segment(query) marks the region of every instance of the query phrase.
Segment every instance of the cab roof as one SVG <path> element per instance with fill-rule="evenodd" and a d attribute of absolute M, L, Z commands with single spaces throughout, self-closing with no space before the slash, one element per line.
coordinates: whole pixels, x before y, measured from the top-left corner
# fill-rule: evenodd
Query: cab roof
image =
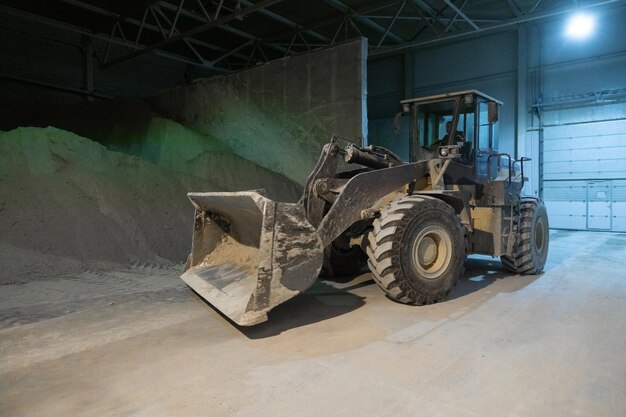
<path fill-rule="evenodd" d="M 436 101 L 447 98 L 451 98 L 465 95 L 470 94 L 478 96 L 490 101 L 496 102 L 497 104 L 502 105 L 502 102 L 475 89 L 466 90 L 429 96 L 416 98 L 402 100 L 400 103 L 403 104 L 409 104 Z"/>

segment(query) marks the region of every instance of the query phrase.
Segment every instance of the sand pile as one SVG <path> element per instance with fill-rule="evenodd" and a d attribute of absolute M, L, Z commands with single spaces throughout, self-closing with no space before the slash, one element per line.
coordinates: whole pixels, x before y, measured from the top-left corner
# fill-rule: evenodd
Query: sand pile
<path fill-rule="evenodd" d="M 41 119 L 37 121 L 36 125 L 41 127 L 52 126 L 69 131 L 98 142 L 110 149 L 135 154 L 139 152 L 146 135 L 148 127 L 153 118 L 162 116 L 150 105 L 141 98 L 133 97 L 120 97 L 107 100 L 101 100 L 64 106 L 52 110 L 47 114 L 42 115 Z"/>
<path fill-rule="evenodd" d="M 228 146 L 238 155 L 259 165 L 282 174 L 303 185 L 316 162 L 323 145 L 329 141 L 332 132 L 323 132 L 329 121 L 323 119 L 313 111 L 304 110 L 296 111 L 296 103 L 284 107 L 282 98 L 275 100 L 247 97 L 244 91 L 245 87 L 232 76 L 200 80 L 191 85 L 174 88 L 145 99 L 154 112 L 217 139 Z M 332 118 L 337 118 L 337 114 L 332 114 Z"/>
<path fill-rule="evenodd" d="M 183 174 L 188 174 L 208 180 L 216 184 L 223 190 L 234 191 L 264 188 L 270 198 L 282 201 L 296 202 L 301 195 L 302 187 L 283 175 L 258 165 L 254 162 L 236 155 L 230 147 L 212 136 L 198 132 L 171 120 L 155 117 L 148 124 L 140 147 L 134 150 L 138 156 L 171 171 Z"/>
<path fill-rule="evenodd" d="M 194 152 L 190 161 L 168 149 L 167 141 L 154 136 L 155 146 L 145 148 L 146 157 L 170 167 L 166 168 L 141 158 L 109 150 L 96 142 L 56 128 L 20 128 L 0 134 L 0 283 L 24 281 L 28 279 L 41 279 L 106 263 L 124 264 L 136 262 L 167 264 L 184 262 L 190 247 L 193 216 L 193 208 L 185 196 L 188 190 L 209 191 L 259 188 L 264 182 L 273 184 L 272 195 L 281 199 L 294 199 L 299 189 L 277 175 L 231 155 L 225 150 Z M 188 163 L 203 167 L 197 176 L 176 169 L 177 165 Z M 215 171 L 218 164 L 231 164 L 232 175 L 226 180 Z"/>
<path fill-rule="evenodd" d="M 161 163 L 156 157 L 165 157 L 165 162 L 175 162 L 179 171 L 183 162 L 204 154 L 206 150 L 227 152 L 228 156 L 212 158 L 207 162 L 231 164 L 225 159 L 235 156 L 283 176 L 303 187 L 323 148 L 333 132 L 352 138 L 360 133 L 350 130 L 327 130 L 332 126 L 336 127 L 338 119 L 348 126 L 352 124 L 355 116 L 354 102 L 323 104 L 311 109 L 299 102 L 290 103 L 282 97 L 261 97 L 248 91 L 248 87 L 234 75 L 230 77 L 218 77 L 171 89 L 149 97 L 124 97 L 63 107 L 38 122 L 39 126 L 54 126 L 97 141 L 109 149 L 143 157 L 153 162 Z M 164 146 L 155 153 L 154 144 Z M 194 166 L 192 172 L 196 176 L 198 167 Z"/>
<path fill-rule="evenodd" d="M 226 190 L 245 189 L 239 185 L 256 179 L 259 186 L 246 189 L 265 187 L 270 196 L 285 201 L 296 201 L 299 197 L 303 184 L 319 155 L 322 145 L 310 146 L 308 152 L 296 138 L 302 135 L 285 130 L 289 123 L 276 116 L 272 116 L 252 105 L 230 108 L 228 99 L 223 104 L 218 96 L 209 101 L 204 91 L 202 106 L 196 108 L 197 103 L 189 95 L 190 104 L 176 106 L 170 101 L 170 106 L 187 113 L 217 115 L 201 125 L 192 127 L 188 124 L 172 120 L 168 108 L 159 108 L 153 99 L 147 99 L 126 97 L 63 107 L 50 117 L 44 118 L 41 123 L 57 127 L 97 141 L 112 150 L 138 156 L 175 172 L 186 173 L 218 182 Z M 161 100 L 158 104 L 169 101 L 160 96 Z M 177 89 L 162 94 L 174 94 Z M 285 190 L 285 184 L 290 184 L 289 190 Z M 202 90 L 193 89 L 196 95 Z"/>

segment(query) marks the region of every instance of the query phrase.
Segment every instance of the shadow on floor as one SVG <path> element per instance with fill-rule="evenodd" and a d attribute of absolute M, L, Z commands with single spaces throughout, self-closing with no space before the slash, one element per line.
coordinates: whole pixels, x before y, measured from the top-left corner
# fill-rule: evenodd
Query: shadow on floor
<path fill-rule="evenodd" d="M 278 335 L 288 330 L 309 325 L 349 313 L 361 307 L 365 304 L 364 298 L 350 292 L 359 288 L 377 285 L 367 272 L 354 278 L 350 281 L 346 279 L 339 279 L 337 283 L 320 279 L 309 289 L 305 292 L 276 307 L 269 312 L 267 321 L 258 325 L 249 327 L 239 326 L 205 300 L 198 295 L 200 300 L 239 330 L 242 334 L 251 339 L 260 339 Z M 503 267 L 499 260 L 483 257 L 466 259 L 465 272 L 459 283 L 452 291 L 447 300 L 454 300 L 482 290 L 498 280 L 503 279 L 511 280 L 514 285 L 507 285 L 505 289 L 501 288 L 496 292 L 491 292 L 485 295 L 485 299 L 490 298 L 500 292 L 511 292 L 516 291 L 530 284 L 542 275 L 536 275 L 523 277 L 514 275 Z M 379 296 L 384 297 L 382 289 Z"/>
<path fill-rule="evenodd" d="M 355 286 L 339 289 L 319 279 L 311 288 L 304 293 L 274 308 L 268 315 L 268 321 L 257 326 L 251 327 L 239 327 L 239 330 L 251 339 L 256 339 L 274 336 L 290 329 L 304 326 L 322 321 L 342 315 L 358 309 L 364 305 L 364 298 L 348 292 Z"/>
<path fill-rule="evenodd" d="M 506 290 L 500 290 L 500 292 L 511 292 L 516 291 L 528 285 L 542 275 L 529 275 L 522 277 L 514 274 L 506 269 L 499 260 L 486 257 L 468 257 L 465 266 L 465 272 L 458 285 L 452 291 L 447 300 L 451 300 L 459 298 L 481 290 L 501 279 L 511 280 L 512 285 L 507 286 Z"/>
<path fill-rule="evenodd" d="M 337 288 L 319 279 L 309 290 L 297 296 L 274 308 L 269 312 L 267 321 L 257 325 L 248 327 L 238 325 L 227 317 L 196 293 L 197 297 L 224 319 L 228 321 L 243 334 L 250 339 L 260 339 L 275 336 L 287 330 L 308 325 L 346 314 L 359 308 L 364 305 L 364 298 L 351 293 L 349 291 L 365 284 L 359 283 L 345 288 Z M 374 284 L 371 280 L 367 285 Z"/>

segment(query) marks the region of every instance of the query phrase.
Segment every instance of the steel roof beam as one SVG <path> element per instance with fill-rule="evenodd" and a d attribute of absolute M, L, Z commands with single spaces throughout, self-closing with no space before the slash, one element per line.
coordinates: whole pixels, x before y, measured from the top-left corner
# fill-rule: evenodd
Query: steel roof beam
<path fill-rule="evenodd" d="M 355 10 L 346 5 L 340 0 L 323 0 L 325 3 L 360 22 L 366 26 L 382 35 L 386 32 L 386 28 L 382 26 L 370 19 L 364 16 Z M 387 36 L 395 42 L 401 43 L 406 41 L 400 37 L 391 31 L 390 30 Z"/>
<path fill-rule="evenodd" d="M 442 22 L 438 12 L 429 5 L 429 4 L 422 0 L 410 0 L 412 5 L 419 11 L 425 12 L 429 17 L 441 25 L 442 28 L 446 26 Z"/>
<path fill-rule="evenodd" d="M 445 28 L 445 32 L 448 32 L 452 27 L 459 15 L 457 12 Z M 469 0 L 465 0 L 461 6 L 460 5 L 460 10 L 462 10 L 465 6 Z"/>
<path fill-rule="evenodd" d="M 396 21 L 398 17 L 406 5 L 407 1 L 403 1 L 400 6 L 397 10 L 393 18 L 389 24 L 385 32 L 377 43 L 376 48 L 379 48 L 389 33 L 392 27 Z"/>
<path fill-rule="evenodd" d="M 351 23 L 347 22 L 346 15 L 340 16 L 335 15 L 308 23 L 304 26 L 303 31 L 338 25 L 333 37 L 330 41 L 329 45 L 334 44 L 338 38 L 340 30 Z M 400 0 L 396 1 L 380 1 L 374 5 L 370 4 L 358 9 L 353 10 L 358 14 L 364 16 L 372 12 L 394 5 L 402 3 L 404 0 Z M 272 34 L 263 38 L 263 41 L 266 46 L 268 41 L 275 41 L 284 38 L 290 39 L 300 31 L 289 30 Z M 382 28 L 383 32 L 385 28 L 379 25 Z M 388 18 L 392 19 L 393 15 Z M 399 19 L 403 17 L 400 15 Z"/>
<path fill-rule="evenodd" d="M 124 11 L 120 13 L 116 13 L 118 16 L 118 20 L 123 20 L 131 16 L 139 13 L 157 3 L 162 0 L 146 0 L 139 4 L 133 4 L 134 7 L 128 8 Z"/>
<path fill-rule="evenodd" d="M 231 21 L 245 16 L 276 4 L 285 0 L 262 0 L 254 5 L 234 12 L 198 26 L 182 32 L 169 38 L 147 46 L 139 50 L 129 53 L 104 65 L 110 66 L 136 57 L 151 51 L 165 47 L 182 40 L 183 39 L 203 32 L 210 29 L 220 27 L 225 25 Z"/>
<path fill-rule="evenodd" d="M 229 32 L 249 40 L 261 41 L 261 38 L 236 28 L 226 25 L 218 27 L 220 29 Z M 199 22 L 207 23 L 216 19 L 212 18 L 209 20 L 204 16 L 198 14 L 188 10 L 183 9 L 181 12 L 182 15 L 195 20 Z M 164 1 L 162 1 L 159 6 L 165 9 L 172 10 L 172 11 L 176 9 L 176 6 Z M 279 47 L 271 46 L 281 52 L 285 52 L 285 50 Z M 243 59 L 247 59 L 247 56 L 243 56 L 238 54 L 237 56 Z M 261 13 L 268 10 L 262 10 L 258 12 Z M 222 51 L 226 51 L 226 49 L 222 49 Z M 226 8 L 225 6 L 222 7 Z"/>
<path fill-rule="evenodd" d="M 514 13 L 516 17 L 520 17 L 522 14 L 522 13 L 519 7 L 515 1 L 516 0 L 504 0 L 505 2 L 511 10 Z"/>
<path fill-rule="evenodd" d="M 142 27 L 141 26 L 141 21 L 131 17 L 122 18 L 122 16 L 114 12 L 91 5 L 80 0 L 58 0 L 60 1 L 73 6 L 107 17 L 118 20 L 118 18 L 122 22 Z M 194 38 L 187 38 L 187 41 L 195 45 L 219 52 L 223 52 L 227 51 L 226 49 Z M 163 35 L 163 29 L 157 26 L 144 21 L 144 28 Z M 152 8 L 149 6 L 144 10 L 148 11 Z M 239 58 L 244 58 L 246 57 L 240 54 Z"/>
<path fill-rule="evenodd" d="M 453 34 L 432 39 L 422 40 L 418 40 L 407 42 L 402 45 L 397 45 L 385 47 L 370 52 L 370 56 L 380 55 L 409 48 L 426 46 L 446 41 L 458 39 L 481 33 L 506 29 L 521 23 L 544 19 L 570 13 L 576 10 L 587 9 L 622 2 L 624 0 L 605 0 L 596 3 L 583 5 L 576 7 L 568 7 L 557 10 L 543 12 L 532 15 L 524 15 L 519 17 L 501 21 L 500 22 L 489 26 L 485 26 L 476 31 L 467 31 Z"/>
<path fill-rule="evenodd" d="M 473 30 L 479 31 L 480 27 L 473 22 L 468 16 L 463 13 L 461 9 L 460 9 L 450 0 L 443 0 L 446 4 L 460 16 L 471 26 L 475 29 Z"/>
<path fill-rule="evenodd" d="M 159 5 L 151 7 L 152 10 L 156 10 L 162 16 L 163 20 L 171 26 L 171 30 L 168 36 L 165 32 L 166 31 L 162 31 L 162 35 L 164 38 L 171 37 L 174 33 L 178 34 L 179 31 L 176 27 L 176 21 L 179 16 L 179 13 L 177 13 L 173 23 L 158 6 Z M 200 54 L 196 48 L 195 49 L 188 39 L 183 39 L 183 41 L 187 46 L 194 54 L 199 59 L 201 63 L 206 64 L 207 62 L 212 66 L 214 62 L 206 59 Z M 161 26 L 157 16 L 154 13 L 154 18 L 159 22 L 159 26 L 161 29 Z M 181 0 L 181 8 L 183 3 L 184 0 Z M 146 13 L 148 10 L 146 8 Z M 139 39 L 139 36 L 136 38 Z"/>
<path fill-rule="evenodd" d="M 425 12 L 432 17 L 435 17 L 437 13 L 432 7 L 422 0 L 411 0 L 412 5 L 413 4 Z"/>
<path fill-rule="evenodd" d="M 94 32 L 88 29 L 52 19 L 28 12 L 3 5 L 0 5 L 0 12 L 9 15 L 33 21 L 52 27 L 70 32 L 88 36 L 88 37 L 101 40 L 129 48 L 134 49 L 138 47 L 143 47 L 143 45 L 136 46 L 131 42 L 126 42 L 118 38 L 110 38 L 110 35 Z M 210 69 L 220 72 L 227 72 L 225 68 L 213 67 L 209 65 L 201 65 L 197 62 L 177 54 L 159 50 L 152 51 L 158 55 L 169 59 L 188 64 L 203 66 Z"/>
<path fill-rule="evenodd" d="M 420 21 L 426 21 L 432 18 L 425 16 L 398 16 L 397 20 Z M 366 17 L 373 19 L 393 19 L 395 16 L 381 15 L 377 15 L 367 14 Z M 473 18 L 472 20 L 477 23 L 494 23 L 499 22 L 502 20 L 490 19 L 481 19 Z M 438 19 L 442 23 L 448 23 L 451 21 L 456 21 L 456 18 L 445 18 L 443 17 Z"/>
<path fill-rule="evenodd" d="M 282 16 L 276 13 L 266 9 L 265 9 L 258 12 L 274 20 L 282 23 L 290 28 L 302 31 L 304 28 L 304 26 Z M 312 30 L 303 30 L 305 32 L 321 41 L 328 42 L 331 40 L 324 35 L 319 33 Z M 247 0 L 240 0 L 243 5 L 249 6 L 254 4 Z"/>

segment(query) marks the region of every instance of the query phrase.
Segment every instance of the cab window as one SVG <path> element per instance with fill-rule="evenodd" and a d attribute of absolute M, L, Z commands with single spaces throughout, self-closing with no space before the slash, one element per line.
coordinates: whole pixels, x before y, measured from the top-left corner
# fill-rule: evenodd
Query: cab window
<path fill-rule="evenodd" d="M 493 124 L 490 124 L 488 118 L 488 105 L 486 101 L 481 101 L 479 105 L 479 142 L 478 146 L 481 151 L 486 151 L 490 150 L 493 146 L 494 128 Z"/>
<path fill-rule="evenodd" d="M 476 119 L 475 114 L 475 107 L 473 102 L 460 101 L 460 111 L 456 126 L 452 125 L 457 104 L 457 100 L 450 100 L 441 102 L 420 104 L 418 108 L 417 120 L 419 135 L 418 139 L 421 146 L 427 151 L 432 152 L 436 152 L 438 147 L 444 145 L 456 144 L 462 141 L 463 145 L 461 163 L 468 165 L 473 165 L 474 156 L 475 128 Z"/>

